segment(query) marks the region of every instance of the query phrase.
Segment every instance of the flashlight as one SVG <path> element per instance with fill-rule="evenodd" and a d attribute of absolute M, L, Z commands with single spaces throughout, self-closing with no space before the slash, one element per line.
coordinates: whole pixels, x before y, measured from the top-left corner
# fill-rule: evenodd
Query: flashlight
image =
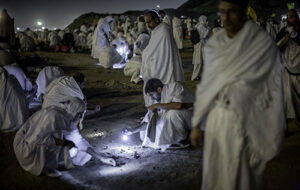
<path fill-rule="evenodd" d="M 76 147 L 72 147 L 69 151 L 70 155 L 71 158 L 75 157 L 77 155 L 78 149 Z"/>
<path fill-rule="evenodd" d="M 123 141 L 127 141 L 128 140 L 128 136 L 123 134 L 122 137 Z"/>

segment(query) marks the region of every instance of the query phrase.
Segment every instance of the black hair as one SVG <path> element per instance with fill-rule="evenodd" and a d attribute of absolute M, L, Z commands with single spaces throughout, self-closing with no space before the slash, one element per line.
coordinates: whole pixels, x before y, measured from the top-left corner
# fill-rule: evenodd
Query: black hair
<path fill-rule="evenodd" d="M 149 14 L 151 16 L 151 20 L 155 20 L 157 18 L 159 20 L 161 20 L 161 18 L 157 12 L 153 10 L 147 12 L 146 11 L 145 16 Z"/>
<path fill-rule="evenodd" d="M 158 87 L 163 88 L 164 85 L 162 84 L 164 83 L 160 82 L 162 81 L 156 78 L 151 78 L 153 79 L 148 80 L 145 87 L 145 92 L 146 94 L 152 92 L 157 92 L 157 89 L 160 88 Z"/>
<path fill-rule="evenodd" d="M 76 73 L 73 77 L 78 84 L 84 82 L 85 78 L 85 75 L 81 73 Z"/>

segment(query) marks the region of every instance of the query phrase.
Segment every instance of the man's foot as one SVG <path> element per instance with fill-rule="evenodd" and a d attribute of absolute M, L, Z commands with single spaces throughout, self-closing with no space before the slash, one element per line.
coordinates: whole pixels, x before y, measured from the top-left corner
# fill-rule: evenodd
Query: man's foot
<path fill-rule="evenodd" d="M 175 150 L 187 148 L 190 146 L 190 142 L 189 144 L 188 141 L 182 141 L 180 142 L 171 144 L 167 149 L 168 150 Z"/>
<path fill-rule="evenodd" d="M 44 168 L 42 172 L 42 174 L 43 174 L 50 177 L 58 177 L 62 175 L 61 172 L 60 172 L 57 170 L 56 169 Z"/>

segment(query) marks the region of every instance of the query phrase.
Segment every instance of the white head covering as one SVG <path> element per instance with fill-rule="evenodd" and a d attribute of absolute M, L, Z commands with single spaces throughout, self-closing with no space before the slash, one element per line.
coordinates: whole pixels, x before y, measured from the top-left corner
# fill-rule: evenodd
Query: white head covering
<path fill-rule="evenodd" d="M 199 23 L 202 24 L 206 24 L 207 20 L 207 17 L 203 15 L 202 14 L 199 18 Z"/>
<path fill-rule="evenodd" d="M 64 75 L 64 71 L 59 67 L 55 66 L 47 66 L 42 69 L 38 75 L 37 80 L 36 78 L 36 83 L 38 87 L 37 93 L 37 97 L 39 97 L 46 92 L 46 89 L 51 82 L 57 78 L 60 77 Z"/>
<path fill-rule="evenodd" d="M 70 97 L 69 100 L 66 101 L 61 103 L 61 104 L 58 106 L 62 108 L 69 114 L 74 118 L 78 113 L 84 113 L 86 110 L 86 106 L 83 100 L 79 99 L 80 98 Z"/>
<path fill-rule="evenodd" d="M 106 16 L 104 19 L 105 22 L 108 23 L 112 22 L 114 19 L 112 16 Z"/>

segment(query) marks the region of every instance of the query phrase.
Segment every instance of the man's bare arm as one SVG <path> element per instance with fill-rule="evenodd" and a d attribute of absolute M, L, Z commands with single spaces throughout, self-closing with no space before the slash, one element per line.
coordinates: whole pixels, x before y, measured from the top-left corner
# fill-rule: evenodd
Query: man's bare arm
<path fill-rule="evenodd" d="M 171 109 L 178 110 L 191 108 L 193 105 L 193 103 L 184 103 L 176 102 L 172 102 L 170 103 L 159 103 L 149 106 L 148 109 L 151 109 L 149 110 L 154 111 L 156 109 Z"/>

